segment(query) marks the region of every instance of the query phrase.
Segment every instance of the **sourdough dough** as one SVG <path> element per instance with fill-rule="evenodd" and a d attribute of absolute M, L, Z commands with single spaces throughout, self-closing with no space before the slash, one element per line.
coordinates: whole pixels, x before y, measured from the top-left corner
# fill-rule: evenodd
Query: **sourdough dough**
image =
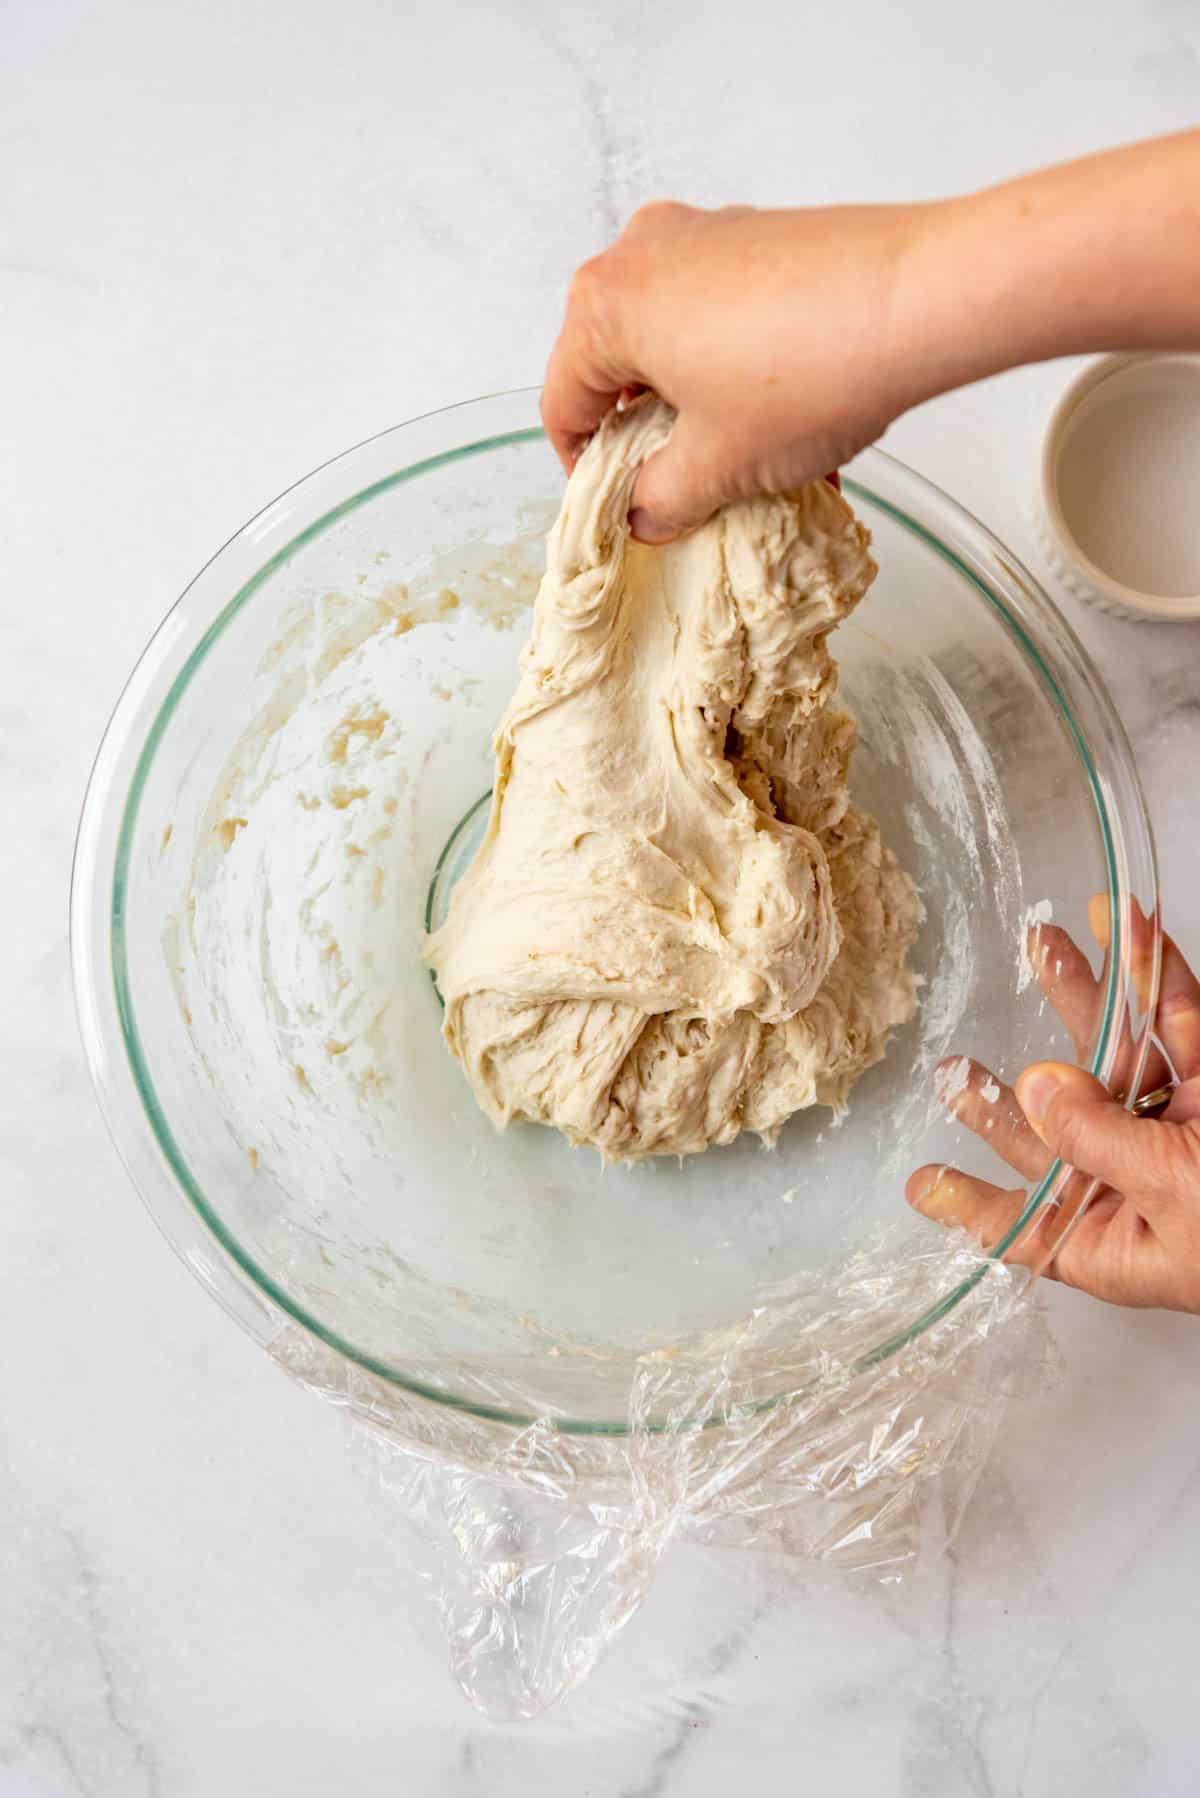
<path fill-rule="evenodd" d="M 696 1153 L 750 1129 L 770 1143 L 793 1111 L 817 1103 L 839 1107 L 856 1077 L 883 1054 L 889 1032 L 914 1010 L 914 980 L 905 963 L 919 914 L 915 891 L 868 816 L 848 805 L 847 777 L 855 724 L 832 700 L 837 674 L 825 638 L 860 600 L 875 573 L 866 532 L 835 488 L 816 481 L 794 495 L 733 505 L 685 540 L 657 549 L 631 540 L 625 524 L 635 470 L 671 433 L 671 411 L 649 399 L 608 417 L 578 463 L 553 532 L 518 688 L 497 732 L 494 798 L 486 837 L 427 950 L 445 1005 L 444 1035 L 485 1111 L 499 1126 L 520 1118 L 552 1125 L 611 1160 Z"/>

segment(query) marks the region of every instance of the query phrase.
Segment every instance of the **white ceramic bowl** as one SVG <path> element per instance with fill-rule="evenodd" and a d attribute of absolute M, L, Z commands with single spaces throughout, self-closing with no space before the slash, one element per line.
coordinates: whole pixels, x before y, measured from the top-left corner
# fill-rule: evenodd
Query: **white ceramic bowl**
<path fill-rule="evenodd" d="M 1052 414 L 1045 436 L 1040 474 L 1040 520 L 1045 550 L 1057 576 L 1076 597 L 1126 616 L 1159 621 L 1195 621 L 1200 612 L 1200 355 L 1110 355 L 1090 364 L 1067 388 Z"/>

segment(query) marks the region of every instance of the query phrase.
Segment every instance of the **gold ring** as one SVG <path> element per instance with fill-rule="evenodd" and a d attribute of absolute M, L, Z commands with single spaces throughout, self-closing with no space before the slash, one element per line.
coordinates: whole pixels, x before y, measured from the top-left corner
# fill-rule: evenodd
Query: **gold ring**
<path fill-rule="evenodd" d="M 1176 1090 L 1174 1083 L 1168 1082 L 1138 1097 L 1130 1108 L 1133 1115 L 1144 1118 L 1158 1116 L 1167 1109 Z"/>

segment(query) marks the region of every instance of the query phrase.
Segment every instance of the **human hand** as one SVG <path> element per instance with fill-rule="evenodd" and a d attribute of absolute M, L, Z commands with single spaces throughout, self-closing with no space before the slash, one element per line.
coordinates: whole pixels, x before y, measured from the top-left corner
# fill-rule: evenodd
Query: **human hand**
<path fill-rule="evenodd" d="M 641 209 L 615 244 L 580 269 L 571 285 L 564 323 L 547 370 L 541 411 L 547 434 L 568 471 L 605 413 L 628 391 L 649 386 L 678 410 L 671 441 L 638 473 L 629 520 L 636 537 L 662 543 L 698 525 L 729 500 L 793 488 L 836 468 L 872 441 L 921 394 L 914 358 L 906 355 L 896 309 L 897 275 L 925 209 L 894 206 L 765 211 L 740 206 L 712 212 L 664 202 Z"/>
<path fill-rule="evenodd" d="M 1058 1205 L 1024 1233 L 1005 1257 L 1112 1303 L 1200 1313 L 1200 984 L 1171 940 L 1165 937 L 1155 1034 L 1180 1081 L 1162 1118 L 1137 1118 L 1080 1067 L 1050 1062 L 1032 1064 L 1017 1080 L 1015 1092 L 975 1061 L 943 1063 L 948 1108 L 987 1142 L 1025 1181 L 1040 1181 L 1056 1157 L 1077 1170 Z M 1028 1199 L 1025 1189 L 1007 1190 L 949 1167 L 926 1166 L 909 1177 L 906 1197 L 916 1209 L 940 1222 L 964 1226 L 992 1249 L 1012 1227 Z M 1039 925 L 1033 961 L 1044 989 L 1068 1028 L 1081 1058 L 1089 1054 L 1104 986 L 1065 931 Z M 1150 930 L 1135 908 L 1131 919 L 1134 980 L 1143 988 L 1149 963 Z M 1142 1075 L 1141 1090 L 1149 1091 L 1170 1080 L 1169 1064 L 1155 1048 Z M 1089 920 L 1103 948 L 1108 944 L 1108 903 L 1100 898 L 1089 907 Z M 1103 1183 L 1087 1209 L 1077 1214 L 1084 1195 L 1096 1179 Z"/>
<path fill-rule="evenodd" d="M 1097 349 L 1200 348 L 1200 293 L 1194 253 L 1200 222 L 1200 131 L 1190 131 L 1048 169 L 973 195 L 925 204 L 770 210 L 736 207 L 713 212 L 667 203 L 642 208 L 613 246 L 583 265 L 572 282 L 564 323 L 547 371 L 541 409 L 547 432 L 568 471 L 606 411 L 633 388 L 650 387 L 677 409 L 678 421 L 670 442 L 644 466 L 633 492 L 631 527 L 646 542 L 664 542 L 701 523 L 727 501 L 787 490 L 841 465 L 917 402 L 1016 364 Z"/>

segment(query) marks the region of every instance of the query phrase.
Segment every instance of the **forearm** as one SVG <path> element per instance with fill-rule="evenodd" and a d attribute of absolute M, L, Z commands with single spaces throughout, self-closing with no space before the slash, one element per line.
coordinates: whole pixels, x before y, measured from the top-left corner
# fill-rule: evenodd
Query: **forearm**
<path fill-rule="evenodd" d="M 542 412 L 550 438 L 568 468 L 606 412 L 629 387 L 651 387 L 674 406 L 679 417 L 672 439 L 641 471 L 633 495 L 634 528 L 644 541 L 663 542 L 693 527 L 731 500 L 793 487 L 849 460 L 907 409 L 939 393 L 1018 364 L 1066 354 L 1111 349 L 1200 348 L 1200 137 L 1200 130 L 1063 165 L 974 195 L 928 204 L 710 212 L 675 204 L 643 208 L 615 244 L 577 272 L 546 379 Z"/>
<path fill-rule="evenodd" d="M 1118 349 L 1200 349 L 1200 135 L 1199 131 L 1136 145 L 1042 171 L 990 190 L 917 209 L 909 251 L 897 275 L 895 342 L 910 345 L 914 401 L 1013 366 L 1065 354 Z"/>

